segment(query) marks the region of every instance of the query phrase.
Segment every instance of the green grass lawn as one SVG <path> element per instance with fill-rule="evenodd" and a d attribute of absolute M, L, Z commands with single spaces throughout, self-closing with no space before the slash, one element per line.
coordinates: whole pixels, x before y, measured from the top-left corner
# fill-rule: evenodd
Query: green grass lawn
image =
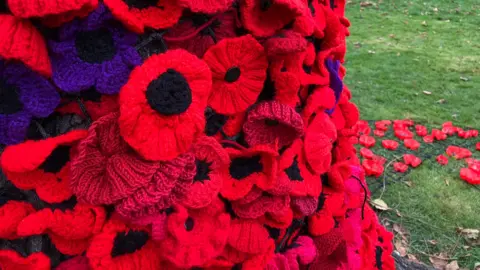
<path fill-rule="evenodd" d="M 446 121 L 453 121 L 456 125 L 480 129 L 480 0 L 427 0 L 397 1 L 393 0 L 365 1 L 352 0 L 347 4 L 347 16 L 351 22 L 346 65 L 348 71 L 345 79 L 362 114 L 362 119 L 371 120 L 411 118 L 430 127 L 437 127 Z M 435 163 L 434 157 L 408 175 L 411 187 L 402 182 L 388 184 L 383 199 L 389 206 L 398 210 L 401 217 L 394 210 L 381 213 L 380 217 L 391 224 L 396 223 L 403 225 L 409 232 L 409 252 L 426 263 L 429 256 L 445 251 L 451 260 L 458 260 L 461 267 L 472 270 L 475 263 L 480 261 L 480 246 L 474 247 L 455 231 L 457 227 L 480 228 L 480 189 L 464 183 L 459 177 L 459 168 L 464 166 L 464 162 L 452 162 L 444 168 Z M 379 196 L 378 191 L 372 197 Z M 369 1 L 371 5 L 365 6 Z"/>

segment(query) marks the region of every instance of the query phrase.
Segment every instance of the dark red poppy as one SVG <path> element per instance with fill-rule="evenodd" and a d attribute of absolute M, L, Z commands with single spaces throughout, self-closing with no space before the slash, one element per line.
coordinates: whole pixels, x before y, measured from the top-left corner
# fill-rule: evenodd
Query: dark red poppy
<path fill-rule="evenodd" d="M 306 160 L 313 172 L 319 175 L 328 171 L 331 165 L 332 159 L 332 153 L 333 144 L 337 139 L 337 132 L 335 127 L 328 115 L 324 112 L 319 112 L 307 127 L 304 139 L 304 145 Z"/>
<path fill-rule="evenodd" d="M 225 11 L 230 8 L 234 1 L 235 0 L 178 0 L 178 4 L 184 7 L 189 9 L 193 12 L 198 13 L 211 14 L 220 13 Z"/>
<path fill-rule="evenodd" d="M 21 221 L 31 213 L 36 212 L 32 205 L 26 202 L 20 201 L 9 200 L 4 204 L 0 206 L 0 238 L 11 240 L 16 239 L 22 237 L 17 234 L 17 228 Z"/>
<path fill-rule="evenodd" d="M 374 155 L 373 151 L 369 150 L 371 149 L 365 148 L 362 147 L 360 150 L 360 154 L 361 154 L 363 158 L 370 159 L 372 159 Z"/>
<path fill-rule="evenodd" d="M 460 175 L 461 179 L 465 181 L 470 184 L 475 185 L 480 185 L 480 173 L 473 170 L 469 168 L 463 168 L 461 169 L 460 170 Z"/>
<path fill-rule="evenodd" d="M 211 73 L 209 67 L 202 61 L 195 56 L 183 50 L 170 50 L 163 54 L 156 54 L 147 59 L 143 64 L 133 70 L 127 83 L 122 88 L 119 96 L 120 112 L 119 125 L 121 134 L 127 143 L 138 152 L 147 160 L 170 160 L 187 151 L 196 138 L 203 134 L 205 123 L 204 113 L 211 88 Z"/>
<path fill-rule="evenodd" d="M 385 136 L 385 132 L 380 130 L 374 130 L 373 132 L 375 136 L 379 137 L 383 137 Z"/>
<path fill-rule="evenodd" d="M 80 97 L 81 100 L 86 109 L 89 117 L 94 121 L 105 115 L 109 114 L 113 112 L 117 112 L 119 108 L 117 96 L 106 95 L 102 95 L 98 94 L 94 91 L 88 91 L 88 92 L 96 96 L 91 98 L 87 97 Z M 57 108 L 56 112 L 57 111 L 62 114 L 70 114 L 72 113 L 80 116 L 84 119 L 86 117 L 81 109 L 80 104 L 76 101 L 71 101 Z M 81 91 L 80 95 L 84 94 L 85 91 Z"/>
<path fill-rule="evenodd" d="M 405 154 L 403 155 L 403 159 L 405 163 L 405 164 L 409 165 L 414 168 L 418 167 L 422 162 L 422 160 L 418 157 L 412 154 Z"/>
<path fill-rule="evenodd" d="M 208 206 L 219 192 L 222 186 L 224 178 L 228 177 L 229 173 L 228 169 L 230 164 L 230 158 L 224 148 L 212 137 L 203 136 L 199 138 L 192 148 L 195 157 L 196 173 L 193 179 L 193 183 L 186 193 L 185 198 L 181 203 L 189 208 L 200 208 Z"/>
<path fill-rule="evenodd" d="M 393 165 L 395 171 L 398 172 L 403 173 L 407 171 L 408 169 L 408 165 L 404 164 L 406 163 L 399 162 L 395 162 Z"/>
<path fill-rule="evenodd" d="M 43 37 L 33 25 L 27 20 L 5 14 L 0 14 L 0 36 L 4 37 L 0 45 L 0 57 L 6 60 L 16 60 L 20 61 L 33 70 L 46 77 L 51 77 L 52 73 L 51 65 L 45 41 Z M 18 1 L 18 3 L 23 5 L 24 1 Z M 42 3 L 41 8 L 45 5 Z"/>
<path fill-rule="evenodd" d="M 447 139 L 447 135 L 440 130 L 438 129 L 432 129 L 432 136 L 433 136 L 435 140 L 442 141 L 440 140 L 445 140 Z"/>
<path fill-rule="evenodd" d="M 247 119 L 243 127 L 246 142 L 251 146 L 266 144 L 277 144 L 278 147 L 282 147 L 291 144 L 296 139 L 301 137 L 304 133 L 304 124 L 302 118 L 292 107 L 273 101 L 259 103 L 253 109 L 248 112 Z"/>
<path fill-rule="evenodd" d="M 370 148 L 374 146 L 376 142 L 375 138 L 367 135 L 361 135 L 359 139 L 360 144 L 365 147 Z"/>
<path fill-rule="evenodd" d="M 231 162 L 229 169 L 229 175 L 223 179 L 223 185 L 220 192 L 222 196 L 230 200 L 237 200 L 248 194 L 253 187 L 255 185 L 263 190 L 268 190 L 275 186 L 277 171 L 277 162 L 278 152 L 270 146 L 264 145 L 258 145 L 251 148 L 245 148 L 238 146 L 239 149 L 228 147 L 226 150 L 230 157 Z"/>
<path fill-rule="evenodd" d="M 365 159 L 362 161 L 362 165 L 365 170 L 365 171 L 368 176 L 380 177 L 382 174 L 384 170 L 383 164 L 378 160 L 372 159 Z"/>
<path fill-rule="evenodd" d="M 46 255 L 40 252 L 33 253 L 25 258 L 13 250 L 0 250 L 0 265 L 1 269 L 10 270 L 10 269 L 15 270 L 33 270 L 31 269 L 40 270 L 46 270 L 51 269 L 50 258 Z"/>
<path fill-rule="evenodd" d="M 426 127 L 421 125 L 416 125 L 415 127 L 417 135 L 421 137 L 427 136 L 428 135 L 428 131 Z"/>
<path fill-rule="evenodd" d="M 48 234 L 56 248 L 62 253 L 68 255 L 81 255 L 87 248 L 92 236 L 100 232 L 106 219 L 106 214 L 103 207 L 94 207 L 86 205 L 77 204 L 73 210 L 67 210 L 63 211 L 59 210 L 52 210 L 48 208 L 43 209 L 31 214 L 22 220 L 17 229 L 19 235 L 24 237 L 27 236 L 42 234 Z"/>
<path fill-rule="evenodd" d="M 423 137 L 423 141 L 426 143 L 433 143 L 434 141 L 434 137 L 431 135 L 427 135 Z"/>
<path fill-rule="evenodd" d="M 390 150 L 396 150 L 398 148 L 399 144 L 397 141 L 393 140 L 383 140 L 382 143 L 382 145 L 385 149 Z"/>
<path fill-rule="evenodd" d="M 143 1 L 113 0 L 105 0 L 104 3 L 110 10 L 114 17 L 120 21 L 130 30 L 137 33 L 143 33 L 145 28 L 164 29 L 172 26 L 177 23 L 182 14 L 183 9 L 177 1 L 173 0 Z"/>
<path fill-rule="evenodd" d="M 263 87 L 264 82 L 266 78 L 266 72 L 268 65 L 267 59 L 263 47 L 250 35 L 246 35 L 241 37 L 223 40 L 208 49 L 203 58 L 212 71 L 213 89 L 209 98 L 208 103 L 214 110 L 222 114 L 230 115 L 245 111 L 251 105 L 255 102 Z"/>
<path fill-rule="evenodd" d="M 3 171 L 11 182 L 18 188 L 28 190 L 32 189 L 36 191 L 39 197 L 43 200 L 50 203 L 58 203 L 68 199 L 73 195 L 70 189 L 70 156 L 76 143 L 87 135 L 87 130 L 75 130 L 59 136 L 37 141 L 29 140 L 23 143 L 6 147 L 1 157 L 1 164 Z"/>
<path fill-rule="evenodd" d="M 441 165 L 447 165 L 448 163 L 448 158 L 446 156 L 442 155 L 438 155 L 436 158 L 437 163 L 439 163 Z"/>
<path fill-rule="evenodd" d="M 480 143 L 479 141 L 476 145 L 476 150 L 479 151 L 480 151 Z"/>
<path fill-rule="evenodd" d="M 368 135 L 371 133 L 371 129 L 367 121 L 363 120 L 359 120 L 353 128 L 352 126 L 352 128 L 358 136 L 364 135 Z"/>
<path fill-rule="evenodd" d="M 456 159 L 461 159 L 468 158 L 472 156 L 472 152 L 469 149 L 456 146 L 448 146 L 446 150 L 447 155 L 452 156 Z"/>
<path fill-rule="evenodd" d="M 420 146 L 420 144 L 417 140 L 413 139 L 405 139 L 404 142 L 406 148 L 413 150 L 418 150 Z"/>
<path fill-rule="evenodd" d="M 389 127 L 392 123 L 390 120 L 382 120 L 380 121 L 376 121 L 375 124 L 376 129 L 382 131 L 387 131 Z"/>

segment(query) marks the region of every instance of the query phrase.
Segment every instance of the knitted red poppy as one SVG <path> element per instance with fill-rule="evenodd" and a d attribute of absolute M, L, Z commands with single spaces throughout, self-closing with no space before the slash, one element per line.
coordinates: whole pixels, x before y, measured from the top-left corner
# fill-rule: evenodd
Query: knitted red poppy
<path fill-rule="evenodd" d="M 195 157 L 196 173 L 193 179 L 193 185 L 186 191 L 185 200 L 180 203 L 189 208 L 200 208 L 208 206 L 219 192 L 223 183 L 223 179 L 230 175 L 228 170 L 230 163 L 230 159 L 227 152 L 223 148 L 215 139 L 211 137 L 204 136 L 199 138 L 193 147 L 193 152 Z"/>
<path fill-rule="evenodd" d="M 206 121 L 205 134 L 208 136 L 213 136 L 219 141 L 226 139 L 230 139 L 239 136 L 246 118 L 246 112 L 239 113 L 235 115 L 229 116 L 218 114 L 211 109 L 207 108 L 205 115 Z"/>
<path fill-rule="evenodd" d="M 369 135 L 371 133 L 371 129 L 368 122 L 364 120 L 359 120 L 354 127 L 352 127 L 353 130 L 357 136 L 365 135 Z"/>
<path fill-rule="evenodd" d="M 294 0 L 270 0 L 266 1 L 248 0 L 242 0 L 240 7 L 240 11 L 244 27 L 251 32 L 254 36 L 264 37 L 272 35 L 278 30 L 282 28 L 299 16 L 306 13 L 307 6 L 305 2 Z"/>
<path fill-rule="evenodd" d="M 420 146 L 420 143 L 414 139 L 405 139 L 404 142 L 405 147 L 412 150 L 418 150 Z"/>
<path fill-rule="evenodd" d="M 336 102 L 334 93 L 329 87 L 325 86 L 326 87 L 318 87 L 314 88 L 313 92 L 309 95 L 304 108 L 302 112 L 303 120 L 307 123 L 311 120 L 311 116 L 318 112 L 321 113 L 326 110 L 334 107 Z"/>
<path fill-rule="evenodd" d="M 218 112 L 222 114 L 230 115 L 245 111 L 251 105 L 255 102 L 263 87 L 266 76 L 266 72 L 268 65 L 267 59 L 263 48 L 251 35 L 248 35 L 236 38 L 225 39 L 208 49 L 203 58 L 210 68 L 212 72 L 213 87 L 208 101 L 208 105 Z"/>
<path fill-rule="evenodd" d="M 378 235 L 376 245 L 376 267 L 379 269 L 395 269 L 395 260 L 391 255 L 393 251 L 393 246 L 391 243 L 394 237 L 392 233 L 386 230 L 384 227 L 377 223 L 376 230 Z"/>
<path fill-rule="evenodd" d="M 395 162 L 393 165 L 395 171 L 398 172 L 403 173 L 407 171 L 408 169 L 408 165 L 404 164 L 406 163 L 399 162 Z"/>
<path fill-rule="evenodd" d="M 269 58 L 272 58 L 280 56 L 287 56 L 287 55 L 299 52 L 306 50 L 307 44 L 307 40 L 300 34 L 291 30 L 283 30 L 275 35 L 267 39 L 264 43 L 265 50 Z"/>
<path fill-rule="evenodd" d="M 394 131 L 395 136 L 401 140 L 410 139 L 414 138 L 413 137 L 413 133 L 407 129 L 399 129 Z"/>
<path fill-rule="evenodd" d="M 380 177 L 384 170 L 383 164 L 379 160 L 373 159 L 365 159 L 362 161 L 362 165 L 365 170 L 366 174 L 369 176 Z"/>
<path fill-rule="evenodd" d="M 374 130 L 373 132 L 375 136 L 379 137 L 383 137 L 385 136 L 385 132 L 380 130 Z"/>
<path fill-rule="evenodd" d="M 184 7 L 189 8 L 192 12 L 199 13 L 211 14 L 223 12 L 227 10 L 233 4 L 234 0 L 178 0 L 178 4 Z"/>
<path fill-rule="evenodd" d="M 375 124 L 376 129 L 382 131 L 386 131 L 390 128 L 388 127 L 393 123 L 389 120 L 383 120 L 379 121 L 376 121 Z"/>
<path fill-rule="evenodd" d="M 160 263 L 160 256 L 158 256 L 159 251 L 157 245 L 149 237 L 148 233 L 140 228 L 131 228 L 121 222 L 118 218 L 112 217 L 103 227 L 101 232 L 95 235 L 92 239 L 85 256 L 89 259 L 90 268 L 94 270 L 99 269 L 123 269 L 127 270 L 142 269 L 150 270 L 159 269 Z"/>
<path fill-rule="evenodd" d="M 160 243 L 161 252 L 162 257 L 179 267 L 188 268 L 194 266 L 201 266 L 221 253 L 225 246 L 229 235 L 230 227 L 230 217 L 225 211 L 223 202 L 216 197 L 209 206 L 201 209 L 193 210 L 188 210 L 180 206 L 174 206 L 175 211 L 168 218 L 168 237 Z"/>
<path fill-rule="evenodd" d="M 304 147 L 302 140 L 296 140 L 281 156 L 279 160 L 278 178 L 284 178 L 290 185 L 290 195 L 295 196 L 310 196 L 317 197 L 320 195 L 321 187 L 321 182 L 318 176 L 312 173 L 308 168 L 305 160 Z M 278 180 L 279 182 L 283 182 L 282 180 Z"/>
<path fill-rule="evenodd" d="M 339 228 L 336 228 L 325 234 L 313 238 L 317 251 L 317 256 L 314 262 L 309 266 L 315 269 L 346 269 L 342 265 L 346 263 L 346 248 L 345 241 L 343 235 L 343 230 Z"/>
<path fill-rule="evenodd" d="M 354 146 L 351 139 L 356 137 L 342 136 L 340 136 L 337 140 L 335 144 L 335 146 L 333 150 L 333 162 L 335 163 L 349 160 L 352 164 L 358 164 L 360 163 L 359 158 L 357 155 L 357 151 Z"/>
<path fill-rule="evenodd" d="M 469 149 L 461 147 L 451 145 L 447 147 L 446 152 L 448 156 L 451 156 L 455 158 L 456 159 L 461 159 L 468 158 L 472 156 L 472 152 Z"/>
<path fill-rule="evenodd" d="M 0 36 L 4 37 L 0 45 L 0 57 L 6 60 L 16 60 L 20 61 L 33 70 L 44 76 L 49 77 L 52 75 L 51 65 L 47 50 L 45 41 L 43 37 L 33 25 L 29 21 L 8 15 L 4 14 L 0 14 Z M 24 3 L 22 0 L 18 2 Z"/>
<path fill-rule="evenodd" d="M 398 148 L 399 144 L 397 141 L 393 140 L 383 140 L 382 143 L 382 145 L 385 149 L 390 150 L 396 150 Z"/>
<path fill-rule="evenodd" d="M 308 218 L 309 221 L 308 226 L 309 233 L 315 236 L 326 234 L 335 227 L 335 222 L 334 217 L 344 215 L 345 211 L 343 206 L 345 199 L 343 191 L 338 191 L 327 186 L 323 184 L 323 190 L 318 200 L 317 212 Z"/>
<path fill-rule="evenodd" d="M 50 262 L 50 258 L 42 253 L 33 253 L 27 257 L 23 257 L 15 251 L 11 250 L 0 250 L 0 269 L 5 270 L 51 270 Z"/>
<path fill-rule="evenodd" d="M 298 91 L 300 88 L 300 81 L 298 77 L 295 73 L 289 72 L 282 72 L 276 76 L 274 83 L 275 91 L 274 96 L 274 100 L 278 101 L 279 103 L 287 105 L 293 108 L 297 108 L 301 103 L 300 99 L 298 95 Z"/>
<path fill-rule="evenodd" d="M 84 252 L 87 248 L 92 236 L 100 232 L 106 218 L 105 210 L 101 207 L 93 207 L 86 205 L 77 204 L 73 210 L 62 211 L 57 209 L 53 211 L 48 208 L 43 209 L 31 214 L 22 220 L 17 229 L 19 235 L 24 236 L 36 235 L 45 233 L 49 235 L 52 242 L 61 253 L 69 255 L 78 255 Z"/>
<path fill-rule="evenodd" d="M 374 154 L 370 149 L 366 148 L 361 148 L 360 150 L 360 154 L 363 155 L 361 156 L 367 159 L 372 159 L 374 155 Z"/>
<path fill-rule="evenodd" d="M 316 210 L 318 203 L 318 197 L 309 197 L 311 196 L 299 197 L 291 196 L 291 207 L 294 215 L 293 219 L 303 218 L 314 214 Z"/>
<path fill-rule="evenodd" d="M 282 147 L 290 144 L 296 139 L 301 137 L 304 132 L 304 125 L 301 117 L 292 107 L 273 101 L 265 102 L 259 104 L 248 113 L 247 120 L 243 126 L 243 130 L 245 134 L 245 140 L 250 146 L 254 146 L 264 144 L 278 143 L 278 147 Z"/>
<path fill-rule="evenodd" d="M 263 190 L 268 190 L 274 187 L 276 183 L 277 167 L 277 159 L 278 153 L 272 147 L 265 145 L 258 145 L 254 147 L 248 148 L 239 147 L 239 149 L 231 148 L 225 148 L 230 157 L 231 161 L 229 168 L 229 175 L 224 179 L 222 188 L 220 192 L 222 196 L 230 200 L 236 200 L 241 198 L 248 194 L 254 185 Z"/>
<path fill-rule="evenodd" d="M 20 222 L 27 216 L 35 211 L 33 207 L 28 202 L 17 201 L 9 200 L 5 204 L 0 206 L 0 238 L 11 240 L 16 239 L 21 237 L 17 233 L 17 227 Z"/>
<path fill-rule="evenodd" d="M 417 135 L 421 137 L 423 137 L 427 135 L 428 133 L 428 131 L 426 127 L 421 125 L 416 125 L 415 127 Z"/>
<path fill-rule="evenodd" d="M 423 137 L 423 141 L 426 143 L 433 143 L 434 141 L 434 137 L 431 135 L 427 135 Z"/>
<path fill-rule="evenodd" d="M 447 157 L 443 155 L 438 155 L 436 158 L 436 160 L 439 164 L 443 166 L 448 164 L 448 162 L 449 162 Z"/>
<path fill-rule="evenodd" d="M 306 160 L 312 170 L 317 174 L 322 174 L 328 171 L 332 160 L 332 154 L 331 152 L 333 143 L 337 138 L 337 132 L 334 125 L 326 113 L 321 112 L 316 115 L 307 128 L 304 140 L 304 145 Z"/>
<path fill-rule="evenodd" d="M 42 200 L 51 203 L 58 203 L 68 199 L 73 195 L 69 187 L 70 183 L 70 157 L 72 148 L 77 142 L 85 137 L 88 131 L 83 130 L 74 130 L 66 134 L 38 141 L 29 140 L 21 144 L 8 146 L 3 153 L 0 160 L 2 168 L 8 179 L 17 187 L 21 189 L 34 189 Z"/>
<path fill-rule="evenodd" d="M 154 55 L 149 58 L 140 66 L 134 69 L 126 85 L 121 89 L 119 98 L 120 110 L 120 117 L 119 122 L 121 134 L 127 143 L 148 160 L 169 160 L 187 151 L 195 139 L 203 132 L 205 123 L 204 112 L 211 87 L 211 72 L 206 64 L 193 55 L 183 50 L 170 50 L 163 54 Z"/>
<path fill-rule="evenodd" d="M 405 164 L 408 165 L 412 166 L 414 168 L 418 167 L 422 162 L 422 160 L 418 157 L 412 154 L 404 154 L 403 157 Z"/>
<path fill-rule="evenodd" d="M 344 115 L 345 120 L 345 124 L 346 128 L 350 128 L 354 126 L 361 116 L 357 107 L 354 103 L 348 101 L 342 104 L 339 104 L 343 117 Z"/>
<path fill-rule="evenodd" d="M 362 135 L 361 137 L 360 135 L 359 142 L 360 144 L 365 147 L 370 148 L 374 146 L 376 142 L 375 138 L 372 137 L 367 135 Z"/>
<path fill-rule="evenodd" d="M 109 114 L 113 112 L 118 112 L 119 108 L 118 101 L 118 96 L 102 95 L 95 100 L 81 99 L 81 100 L 86 109 L 89 117 L 94 121 L 105 115 Z M 57 108 L 58 113 L 65 114 L 74 113 L 84 118 L 86 117 L 79 104 L 77 101 L 71 101 L 66 104 Z"/>

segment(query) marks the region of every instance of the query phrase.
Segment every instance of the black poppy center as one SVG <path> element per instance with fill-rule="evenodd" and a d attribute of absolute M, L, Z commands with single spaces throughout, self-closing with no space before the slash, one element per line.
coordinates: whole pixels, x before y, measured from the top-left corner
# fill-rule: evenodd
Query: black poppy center
<path fill-rule="evenodd" d="M 380 246 L 377 246 L 376 249 L 376 265 L 379 270 L 382 270 L 383 264 L 382 260 L 383 250 Z"/>
<path fill-rule="evenodd" d="M 148 85 L 146 93 L 147 100 L 152 109 L 164 115 L 173 115 L 182 113 L 186 111 L 192 102 L 192 95 L 190 87 L 185 77 L 174 69 L 169 69 Z"/>
<path fill-rule="evenodd" d="M 227 82 L 232 83 L 238 80 L 241 74 L 241 72 L 240 68 L 236 67 L 231 67 L 230 70 L 229 68 L 225 74 L 224 80 Z"/>
<path fill-rule="evenodd" d="M 198 160 L 197 158 L 196 163 L 196 174 L 194 178 L 194 181 L 199 181 L 203 183 L 206 180 L 210 180 L 209 173 L 211 170 L 210 171 L 211 161 L 210 163 L 203 160 Z"/>
<path fill-rule="evenodd" d="M 100 102 L 101 100 L 102 95 L 93 87 L 92 87 L 88 89 L 80 92 L 79 94 L 82 99 L 86 101 Z"/>
<path fill-rule="evenodd" d="M 100 63 L 111 60 L 115 56 L 116 50 L 111 32 L 105 28 L 89 31 L 84 31 L 77 33 L 75 41 L 75 46 L 79 57 L 82 61 L 93 64 Z"/>
<path fill-rule="evenodd" d="M 254 173 L 260 172 L 263 170 L 263 166 L 260 162 L 261 157 L 258 155 L 251 157 L 245 157 L 237 158 L 233 159 L 231 163 L 229 168 L 230 174 L 233 178 L 237 180 L 241 180 L 245 178 Z"/>
<path fill-rule="evenodd" d="M 205 132 L 207 136 L 212 136 L 216 134 L 225 124 L 227 120 L 227 116 L 220 114 L 216 113 L 212 108 L 207 107 L 204 114 L 205 114 L 206 121 Z"/>
<path fill-rule="evenodd" d="M 304 180 L 300 172 L 298 165 L 297 157 L 295 157 L 290 167 L 289 167 L 284 170 L 288 177 L 291 181 L 302 181 Z"/>
<path fill-rule="evenodd" d="M 184 225 L 184 226 L 187 232 L 188 231 L 192 231 L 194 227 L 194 220 L 190 217 L 188 217 L 185 222 Z"/>
<path fill-rule="evenodd" d="M 270 126 L 270 127 L 277 126 L 279 125 L 279 121 L 274 119 L 266 119 L 265 121 L 265 125 Z"/>
<path fill-rule="evenodd" d="M 266 11 L 271 7 L 273 3 L 272 4 L 272 0 L 260 0 L 260 8 L 262 11 Z"/>
<path fill-rule="evenodd" d="M 65 165 L 70 159 L 70 146 L 57 146 L 59 147 L 55 148 L 52 152 L 40 166 L 39 168 L 49 173 L 58 173 Z"/>
<path fill-rule="evenodd" d="M 0 80 L 0 114 L 8 115 L 13 114 L 22 110 L 23 109 L 23 105 L 20 100 L 19 97 L 19 91 L 17 87 L 9 84 L 5 82 L 2 80 Z"/>
<path fill-rule="evenodd" d="M 326 200 L 326 197 L 324 193 L 322 192 L 319 197 L 318 200 L 317 206 L 316 210 L 317 212 L 323 209 L 324 204 Z"/>
<path fill-rule="evenodd" d="M 146 243 L 149 237 L 147 232 L 140 231 L 130 231 L 126 233 L 124 232 L 118 232 L 114 240 L 114 245 L 111 252 L 111 256 L 114 257 L 126 254 L 132 253 L 142 248 Z"/>
<path fill-rule="evenodd" d="M 131 8 L 144 9 L 149 7 L 156 6 L 159 0 L 124 0 L 124 1 L 130 9 Z"/>

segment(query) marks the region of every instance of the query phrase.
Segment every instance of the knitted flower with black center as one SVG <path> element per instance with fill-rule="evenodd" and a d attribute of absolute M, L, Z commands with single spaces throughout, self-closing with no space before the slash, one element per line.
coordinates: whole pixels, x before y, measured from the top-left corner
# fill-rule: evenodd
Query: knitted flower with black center
<path fill-rule="evenodd" d="M 234 0 L 177 0 L 180 5 L 190 9 L 193 12 L 198 13 L 213 14 L 223 12 L 225 11 L 232 6 Z"/>
<path fill-rule="evenodd" d="M 228 154 L 222 146 L 212 137 L 203 136 L 199 138 L 193 146 L 193 152 L 195 157 L 196 173 L 193 179 L 193 183 L 186 193 L 185 198 L 181 203 L 188 208 L 196 208 L 194 209 L 205 207 L 211 203 L 213 199 L 217 196 L 223 184 L 223 179 L 228 176 L 229 172 L 228 169 L 230 162 Z"/>
<path fill-rule="evenodd" d="M 308 169 L 304 152 L 304 146 L 302 140 L 298 139 L 288 148 L 282 154 L 279 161 L 278 177 L 283 178 L 290 183 L 291 188 L 290 195 L 295 196 L 308 196 L 319 197 L 321 190 L 321 182 L 319 178 Z M 281 183 L 283 180 L 279 180 Z"/>
<path fill-rule="evenodd" d="M 203 133 L 205 124 L 204 112 L 211 89 L 211 73 L 207 65 L 195 56 L 183 50 L 170 50 L 165 53 L 151 56 L 140 66 L 133 71 L 127 83 L 121 90 L 119 99 L 120 109 L 120 117 L 119 122 L 121 134 L 128 144 L 147 160 L 170 160 L 187 151 L 197 137 Z"/>
<path fill-rule="evenodd" d="M 392 241 L 393 239 L 393 234 L 387 230 L 381 225 L 377 222 L 376 229 L 378 236 L 375 249 L 375 267 L 380 270 L 385 269 L 395 269 L 395 261 L 391 254 L 393 251 Z"/>
<path fill-rule="evenodd" d="M 214 136 L 217 140 L 221 140 L 225 138 L 233 138 L 238 135 L 242 130 L 243 125 L 246 118 L 246 112 L 239 113 L 234 115 L 228 116 L 218 113 L 209 107 L 207 107 L 205 111 L 206 124 L 205 129 L 205 134 L 208 136 Z"/>
<path fill-rule="evenodd" d="M 69 199 L 72 195 L 70 188 L 70 156 L 76 143 L 85 137 L 88 131 L 83 130 L 75 130 L 59 136 L 37 141 L 29 140 L 24 143 L 7 147 L 3 153 L 0 160 L 1 166 L 8 179 L 18 188 L 28 190 L 32 189 L 36 191 L 39 197 L 43 200 L 49 203 L 58 203 Z"/>
<path fill-rule="evenodd" d="M 266 70 L 268 66 L 268 62 L 263 47 L 250 35 L 246 35 L 238 38 L 226 39 L 211 47 L 204 55 L 204 59 L 212 71 L 213 85 L 213 89 L 208 102 L 209 106 L 219 113 L 229 115 L 245 111 L 250 105 L 254 104 L 262 90 L 266 76 Z"/>
<path fill-rule="evenodd" d="M 100 207 L 78 204 L 71 210 L 52 210 L 48 208 L 43 209 L 31 214 L 23 219 L 17 228 L 18 234 L 23 237 L 34 235 L 48 234 L 52 242 L 61 253 L 68 255 L 78 255 L 84 252 L 87 248 L 90 242 L 92 236 L 100 232 L 106 218 L 104 207 Z"/>
<path fill-rule="evenodd" d="M 322 188 L 322 192 L 318 199 L 317 212 L 312 215 L 308 217 L 308 229 L 310 234 L 314 236 L 322 235 L 327 233 L 335 227 L 335 221 L 334 217 L 338 216 L 342 217 L 345 213 L 345 209 L 343 207 L 344 200 L 344 196 L 343 192 L 336 191 L 324 184 Z"/>
<path fill-rule="evenodd" d="M 99 269 L 140 269 L 151 270 L 160 269 L 160 256 L 158 256 L 160 251 L 155 243 L 150 239 L 147 231 L 140 227 L 130 227 L 126 225 L 116 217 L 112 216 L 103 227 L 101 232 L 97 234 L 93 237 L 89 246 L 86 252 L 86 256 L 89 261 L 90 269 L 94 270 Z"/>
<path fill-rule="evenodd" d="M 175 211 L 168 218 L 168 237 L 160 243 L 160 250 L 162 250 L 162 257 L 181 268 L 189 268 L 193 266 L 201 266 L 221 253 L 226 245 L 230 230 L 230 216 L 225 211 L 224 203 L 217 197 L 208 207 L 195 210 L 190 210 L 178 205 L 174 207 Z"/>
<path fill-rule="evenodd" d="M 192 53 L 201 58 L 209 48 L 222 40 L 226 38 L 231 38 L 236 36 L 235 30 L 236 24 L 236 20 L 235 11 L 231 11 L 216 15 L 214 18 L 203 14 L 196 13 L 187 18 L 183 19 L 165 33 L 164 37 L 169 49 L 184 49 Z"/>
<path fill-rule="evenodd" d="M 174 25 L 182 15 L 183 8 L 178 4 L 176 0 L 105 0 L 104 3 L 110 10 L 115 18 L 122 22 L 129 30 L 138 33 L 144 33 L 145 28 L 162 29 L 168 28 Z"/>
<path fill-rule="evenodd" d="M 33 117 L 46 117 L 51 114 L 59 103 L 60 98 L 53 85 L 47 80 L 36 73 L 28 69 L 23 64 L 16 62 L 6 63 L 0 60 L 0 144 L 10 145 L 22 142 L 26 136 L 28 128 Z"/>
<path fill-rule="evenodd" d="M 62 90 L 69 93 L 82 91 L 93 87 L 102 94 L 116 94 L 127 81 L 132 68 L 141 63 L 141 58 L 134 46 L 137 39 L 136 35 L 127 32 L 121 27 L 113 22 L 113 18 L 104 5 L 100 4 L 98 8 L 83 20 L 76 20 L 61 27 L 59 31 L 59 41 L 49 41 L 50 48 L 54 83 Z"/>
<path fill-rule="evenodd" d="M 277 159 L 278 153 L 269 146 L 263 145 L 259 145 L 251 148 L 247 148 L 239 147 L 239 149 L 231 148 L 225 148 L 230 157 L 231 161 L 229 168 L 229 175 L 224 179 L 222 188 L 220 192 L 222 196 L 230 200 L 237 200 L 248 194 L 254 186 L 256 186 L 263 190 L 268 190 L 274 187 L 276 183 Z"/>

